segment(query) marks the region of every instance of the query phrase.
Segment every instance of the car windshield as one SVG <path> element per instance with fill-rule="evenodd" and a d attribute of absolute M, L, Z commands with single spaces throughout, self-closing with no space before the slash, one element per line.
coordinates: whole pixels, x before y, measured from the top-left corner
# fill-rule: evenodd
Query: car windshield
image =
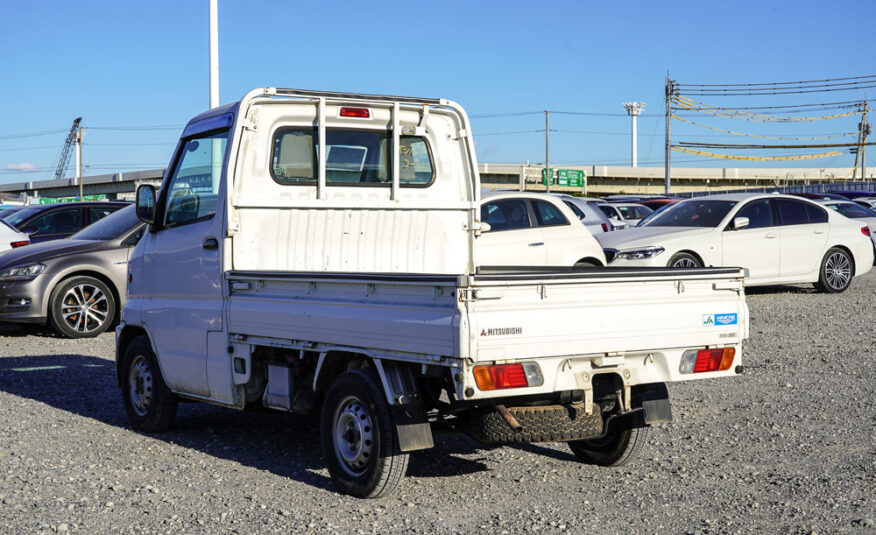
<path fill-rule="evenodd" d="M 617 207 L 625 220 L 631 219 L 633 220 L 642 219 L 654 211 L 644 206 L 624 206 L 622 205 Z"/>
<path fill-rule="evenodd" d="M 848 218 L 859 218 L 876 217 L 876 213 L 856 204 L 850 203 L 838 203 L 834 204 L 827 204 L 828 208 L 839 213 Z"/>
<path fill-rule="evenodd" d="M 40 206 L 29 206 L 16 211 L 13 211 L 8 213 L 4 212 L 0 217 L 12 226 L 16 226 L 23 221 L 43 210 Z"/>
<path fill-rule="evenodd" d="M 733 206 L 737 204 L 737 201 L 715 200 L 704 200 L 694 199 L 669 205 L 641 226 L 716 227 L 725 217 Z"/>
<path fill-rule="evenodd" d="M 139 220 L 136 214 L 134 205 L 130 205 L 107 216 L 106 216 L 71 236 L 70 239 L 79 240 L 106 240 L 113 239 L 118 237 L 127 230 L 136 225 Z"/>

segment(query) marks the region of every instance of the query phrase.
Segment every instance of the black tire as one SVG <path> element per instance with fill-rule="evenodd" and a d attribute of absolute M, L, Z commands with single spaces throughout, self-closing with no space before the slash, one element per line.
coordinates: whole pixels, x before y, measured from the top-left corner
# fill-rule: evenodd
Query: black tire
<path fill-rule="evenodd" d="M 570 449 L 580 460 L 586 463 L 602 466 L 621 466 L 626 465 L 642 452 L 647 442 L 649 427 L 644 422 L 644 417 L 640 411 L 634 415 L 612 422 L 605 437 L 597 439 L 575 441 L 569 442 Z"/>
<path fill-rule="evenodd" d="M 697 257 L 689 253 L 679 252 L 672 256 L 667 264 L 667 267 L 674 268 L 689 268 L 702 267 L 702 264 Z"/>
<path fill-rule="evenodd" d="M 846 290 L 850 286 L 855 271 L 854 262 L 850 254 L 842 248 L 834 247 L 827 251 L 822 261 L 820 269 L 819 280 L 814 285 L 817 290 L 826 293 L 840 293 Z"/>
<path fill-rule="evenodd" d="M 583 259 L 576 262 L 573 266 L 574 270 L 595 268 L 598 267 L 602 267 L 602 264 L 598 260 L 590 259 Z"/>
<path fill-rule="evenodd" d="M 116 311 L 116 302 L 113 293 L 105 283 L 95 278 L 88 276 L 76 276 L 61 282 L 51 293 L 49 304 L 51 323 L 58 332 L 69 338 L 88 338 L 97 336 L 107 330 L 114 320 Z"/>
<path fill-rule="evenodd" d="M 378 498 L 390 494 L 397 486 L 406 473 L 409 455 L 400 452 L 390 408 L 386 400 L 378 379 L 362 370 L 351 370 L 339 375 L 331 385 L 324 399 L 321 418 L 320 435 L 323 456 L 332 480 L 340 492 L 361 498 Z"/>
<path fill-rule="evenodd" d="M 129 421 L 134 429 L 151 433 L 166 430 L 173 424 L 178 403 L 177 397 L 169 390 L 164 381 L 154 353 L 147 336 L 141 335 L 131 341 L 124 353 L 121 378 L 122 398 Z"/>

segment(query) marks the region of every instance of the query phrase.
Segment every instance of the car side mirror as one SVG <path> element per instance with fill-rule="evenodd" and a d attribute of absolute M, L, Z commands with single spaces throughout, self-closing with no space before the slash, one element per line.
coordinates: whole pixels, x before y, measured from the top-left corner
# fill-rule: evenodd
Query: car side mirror
<path fill-rule="evenodd" d="M 31 236 L 37 233 L 39 229 L 32 227 L 26 227 L 22 229 L 21 230 L 21 231 L 29 236 Z"/>
<path fill-rule="evenodd" d="M 148 224 L 153 224 L 155 216 L 155 207 L 156 195 L 154 187 L 150 185 L 141 185 L 137 187 L 136 196 L 136 216 L 142 221 Z"/>
<path fill-rule="evenodd" d="M 735 217 L 733 220 L 733 226 L 734 230 L 740 230 L 749 227 L 749 218 L 745 217 Z"/>
<path fill-rule="evenodd" d="M 482 221 L 479 223 L 480 229 L 480 233 L 483 233 L 491 231 L 491 225 L 486 222 Z"/>

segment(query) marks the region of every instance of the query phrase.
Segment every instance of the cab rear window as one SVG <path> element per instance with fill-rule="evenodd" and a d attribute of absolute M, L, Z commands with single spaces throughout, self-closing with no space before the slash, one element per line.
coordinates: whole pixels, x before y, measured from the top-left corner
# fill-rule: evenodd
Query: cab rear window
<path fill-rule="evenodd" d="M 326 184 L 330 186 L 392 186 L 392 137 L 388 131 L 365 131 L 326 129 Z M 278 132 L 274 138 L 271 170 L 274 180 L 281 184 L 296 185 L 316 184 L 320 148 L 317 129 L 286 129 Z M 431 153 L 425 138 L 418 136 L 401 136 L 399 150 L 399 185 L 406 187 L 427 186 L 434 180 L 434 170 Z"/>

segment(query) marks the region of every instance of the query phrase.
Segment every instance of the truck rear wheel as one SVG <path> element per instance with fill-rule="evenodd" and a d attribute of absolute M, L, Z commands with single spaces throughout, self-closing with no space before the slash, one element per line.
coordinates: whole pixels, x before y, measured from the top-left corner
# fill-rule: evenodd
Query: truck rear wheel
<path fill-rule="evenodd" d="M 611 422 L 607 434 L 602 438 L 569 442 L 570 449 L 580 460 L 586 463 L 602 466 L 623 466 L 632 461 L 643 449 L 647 441 L 649 426 L 645 425 L 643 413 L 639 412 L 632 416 Z"/>
<path fill-rule="evenodd" d="M 176 397 L 168 388 L 164 382 L 158 363 L 147 336 L 141 335 L 131 341 L 124 353 L 122 371 L 122 393 L 123 401 L 128 418 L 133 428 L 144 432 L 157 432 L 165 430 L 171 426 L 175 417 L 178 401 Z"/>
<path fill-rule="evenodd" d="M 400 452 L 390 409 L 377 378 L 361 370 L 352 370 L 341 374 L 331 385 L 325 397 L 322 410 L 320 435 L 323 455 L 332 480 L 341 492 L 360 498 L 377 498 L 390 494 L 405 475 L 408 463 L 408 455 Z"/>

